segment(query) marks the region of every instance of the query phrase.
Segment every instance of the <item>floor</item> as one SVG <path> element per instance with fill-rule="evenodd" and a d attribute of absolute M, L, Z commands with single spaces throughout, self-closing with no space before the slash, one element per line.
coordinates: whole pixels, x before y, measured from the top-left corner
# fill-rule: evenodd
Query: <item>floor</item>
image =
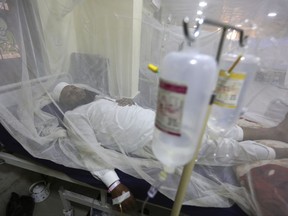
<path fill-rule="evenodd" d="M 61 201 L 58 192 L 59 188 L 62 186 L 67 190 L 85 195 L 92 198 L 98 198 L 99 193 L 90 188 L 85 187 L 70 183 L 29 171 L 5 164 L 1 164 L 0 167 L 0 215 L 6 215 L 6 206 L 11 196 L 11 193 L 14 192 L 20 195 L 29 195 L 29 187 L 34 183 L 41 180 L 45 180 L 51 183 L 50 190 L 50 194 L 48 198 L 44 201 L 40 203 L 35 204 L 34 212 L 33 216 L 59 216 L 63 215 L 63 209 Z M 89 207 L 80 205 L 80 204 L 73 203 L 74 212 L 74 216 L 86 216 L 90 209 Z M 149 216 L 157 215 L 170 215 L 170 212 L 167 210 L 159 209 L 155 207 L 151 206 L 147 206 L 150 212 Z"/>
<path fill-rule="evenodd" d="M 44 201 L 40 203 L 35 204 L 34 212 L 33 216 L 59 216 L 63 215 L 63 209 L 58 192 L 60 186 L 64 186 L 66 190 L 67 189 L 73 190 L 75 191 L 79 190 L 76 185 L 44 176 L 30 171 L 25 170 L 12 166 L 4 164 L 5 165 L 0 165 L 0 215 L 6 215 L 6 206 L 11 196 L 11 193 L 14 192 L 20 195 L 29 195 L 29 187 L 34 183 L 40 180 L 45 180 L 51 183 L 50 190 L 50 194 L 48 198 Z M 89 207 L 87 207 L 73 203 L 74 211 L 74 216 L 86 216 L 88 211 L 89 211 Z M 94 195 L 97 196 L 97 194 Z"/>

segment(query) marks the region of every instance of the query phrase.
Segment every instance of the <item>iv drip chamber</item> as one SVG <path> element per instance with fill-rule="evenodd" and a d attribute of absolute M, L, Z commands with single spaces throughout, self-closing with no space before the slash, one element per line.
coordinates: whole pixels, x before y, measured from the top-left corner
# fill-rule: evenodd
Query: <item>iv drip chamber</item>
<path fill-rule="evenodd" d="M 178 166 L 182 166 L 191 160 L 196 149 L 198 141 L 212 93 L 216 84 L 217 78 L 217 68 L 215 60 L 210 56 L 201 54 L 191 48 L 187 48 L 180 52 L 171 52 L 164 58 L 159 71 L 160 72 L 156 116 L 154 133 L 152 146 L 153 152 L 158 160 L 163 163 L 165 168 L 168 172 Z"/>

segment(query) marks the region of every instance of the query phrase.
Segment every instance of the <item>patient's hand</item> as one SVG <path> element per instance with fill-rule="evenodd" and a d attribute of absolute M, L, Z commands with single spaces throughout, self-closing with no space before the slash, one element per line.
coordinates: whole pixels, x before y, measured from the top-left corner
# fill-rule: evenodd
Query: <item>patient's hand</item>
<path fill-rule="evenodd" d="M 121 98 L 123 99 L 116 100 L 117 104 L 120 106 L 128 106 L 135 105 L 135 103 L 132 99 L 128 98 Z"/>
<path fill-rule="evenodd" d="M 136 201 L 134 197 L 130 191 L 130 196 L 121 203 L 122 209 L 124 212 L 128 212 L 131 211 L 136 210 Z M 120 184 L 114 189 L 113 189 L 111 193 L 112 199 L 116 198 L 122 195 L 123 192 L 126 192 L 130 190 L 125 186 L 126 185 Z M 121 211 L 120 207 L 121 206 L 117 205 L 117 209 Z"/>

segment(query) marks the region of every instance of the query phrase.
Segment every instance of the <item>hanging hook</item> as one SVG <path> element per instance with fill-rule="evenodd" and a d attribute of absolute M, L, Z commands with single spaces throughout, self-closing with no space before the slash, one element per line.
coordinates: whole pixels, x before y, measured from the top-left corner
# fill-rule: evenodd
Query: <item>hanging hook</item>
<path fill-rule="evenodd" d="M 192 37 L 190 36 L 189 29 L 189 17 L 185 17 L 183 20 L 183 28 L 185 37 L 189 43 L 190 44 L 195 41 L 198 36 L 199 36 L 200 32 L 200 28 L 204 21 L 205 20 L 201 19 L 197 21 L 195 29 L 193 34 Z"/>

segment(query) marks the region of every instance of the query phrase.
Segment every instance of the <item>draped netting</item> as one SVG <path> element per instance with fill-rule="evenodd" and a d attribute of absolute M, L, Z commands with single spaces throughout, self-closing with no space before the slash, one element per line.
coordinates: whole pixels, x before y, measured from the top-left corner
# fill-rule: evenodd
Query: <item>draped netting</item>
<path fill-rule="evenodd" d="M 149 62 L 159 66 L 163 57 L 169 52 L 181 49 L 184 41 L 180 19 L 188 15 L 195 16 L 197 9 L 190 7 L 192 1 L 163 1 L 159 7 L 149 0 L 140 1 L 134 0 L 26 0 L 5 0 L 0 3 L 0 122 L 25 149 L 35 157 L 50 160 L 68 167 L 79 168 L 92 172 L 117 168 L 133 176 L 145 179 L 151 184 L 155 183 L 162 165 L 146 150 L 141 157 L 133 155 L 133 144 L 140 139 L 136 129 L 145 128 L 143 142 L 151 143 L 157 97 L 158 75 L 150 72 L 147 68 Z M 243 116 L 247 125 L 253 121 L 266 127 L 278 124 L 284 117 L 288 109 L 288 86 L 287 65 L 288 47 L 286 22 L 288 17 L 283 15 L 283 22 L 268 25 L 266 14 L 271 8 L 280 7 L 288 9 L 286 0 L 270 1 L 243 1 L 232 4 L 217 0 L 211 9 L 217 11 L 223 11 L 223 17 L 216 14 L 207 14 L 208 18 L 217 19 L 234 25 L 245 22 L 246 15 L 251 21 L 251 28 L 257 27 L 258 34 L 251 35 L 249 47 L 255 55 L 261 58 L 261 64 L 246 99 L 246 111 Z M 276 206 L 282 212 L 287 212 L 287 197 L 284 192 L 288 181 L 287 160 L 262 161 L 256 163 L 233 161 L 223 164 L 218 161 L 214 164 L 204 161 L 196 166 L 183 204 L 214 207 L 229 207 L 235 202 L 250 214 L 264 215 Z M 133 110 L 133 115 L 143 111 L 140 127 L 135 120 L 122 117 L 115 123 L 122 131 L 113 128 L 111 116 L 100 124 L 100 129 L 106 127 L 115 132 L 112 137 L 97 139 L 88 135 L 90 129 L 80 130 L 85 123 L 72 114 L 68 115 L 63 119 L 65 112 L 52 93 L 55 86 L 62 81 L 87 89 L 109 99 L 107 104 L 123 97 L 133 98 L 139 107 L 145 107 L 144 111 L 139 108 Z M 199 52 L 215 56 L 220 36 L 220 30 L 211 28 L 203 28 L 198 41 Z M 168 197 L 174 199 L 182 171 L 180 167 L 159 191 Z M 258 8 L 252 14 L 243 13 L 248 7 Z M 95 104 L 95 116 L 105 111 Z M 201 158 L 215 153 L 202 151 Z M 266 194 L 271 192 L 277 199 L 268 199 Z M 230 140 L 231 147 L 237 144 L 235 140 Z M 101 131 L 102 135 L 108 135 L 108 131 Z M 132 143 L 128 148 L 122 143 Z M 114 107 L 117 112 L 123 112 Z M 122 122 L 129 122 L 128 126 Z M 236 13 L 238 17 L 232 17 Z M 113 143 L 109 143 L 113 137 Z"/>

